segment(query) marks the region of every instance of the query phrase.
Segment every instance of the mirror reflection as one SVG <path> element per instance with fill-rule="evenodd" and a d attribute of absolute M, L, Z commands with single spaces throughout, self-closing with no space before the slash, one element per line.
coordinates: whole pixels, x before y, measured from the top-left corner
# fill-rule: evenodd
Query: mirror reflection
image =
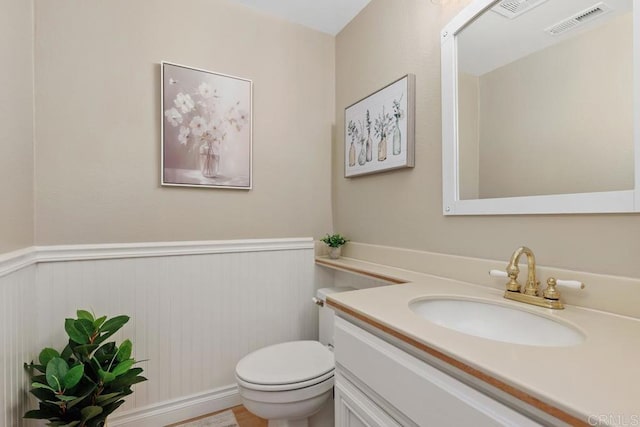
<path fill-rule="evenodd" d="M 633 35 L 632 0 L 608 0 L 601 2 L 578 0 L 504 0 L 494 4 L 456 35 L 458 74 L 457 94 L 459 195 L 461 200 L 624 190 L 634 189 L 633 128 Z"/>

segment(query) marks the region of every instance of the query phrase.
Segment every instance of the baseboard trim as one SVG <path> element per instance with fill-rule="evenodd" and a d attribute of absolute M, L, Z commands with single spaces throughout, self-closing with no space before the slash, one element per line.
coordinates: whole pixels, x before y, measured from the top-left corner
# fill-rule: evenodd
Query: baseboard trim
<path fill-rule="evenodd" d="M 224 253 L 254 252 L 296 250 L 314 250 L 314 238 L 251 239 L 235 240 L 137 243 L 114 244 L 75 245 L 35 246 L 0 255 L 0 277 L 36 263 L 108 259 L 136 258 L 151 257 L 213 254 Z"/>
<path fill-rule="evenodd" d="M 108 419 L 108 427 L 153 427 L 164 426 L 230 408 L 242 404 L 236 383 L 209 391 L 140 408 L 118 414 L 117 412 Z"/>

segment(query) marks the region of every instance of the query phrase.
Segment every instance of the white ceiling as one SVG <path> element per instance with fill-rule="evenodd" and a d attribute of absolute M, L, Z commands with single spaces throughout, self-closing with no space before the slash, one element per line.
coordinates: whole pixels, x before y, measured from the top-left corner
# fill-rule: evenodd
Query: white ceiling
<path fill-rule="evenodd" d="M 242 4 L 285 19 L 319 31 L 333 35 L 337 34 L 368 4 L 370 0 L 232 0 Z"/>
<path fill-rule="evenodd" d="M 478 76 L 493 70 L 532 53 L 568 39 L 601 25 L 616 17 L 631 11 L 635 0 L 554 0 L 545 2 L 539 6 L 513 19 L 506 18 L 489 9 L 458 34 L 458 66 L 461 71 Z M 590 22 L 557 36 L 546 34 L 545 29 L 602 2 L 609 6 L 613 11 L 596 18 Z"/>

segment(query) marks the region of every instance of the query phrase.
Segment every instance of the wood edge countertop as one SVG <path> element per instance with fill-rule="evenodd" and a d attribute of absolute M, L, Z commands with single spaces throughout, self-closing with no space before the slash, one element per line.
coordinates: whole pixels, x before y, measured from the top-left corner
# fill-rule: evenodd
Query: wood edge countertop
<path fill-rule="evenodd" d="M 446 364 L 463 372 L 555 418 L 572 426 L 586 426 L 593 425 L 562 410 L 494 377 L 490 374 L 475 368 L 428 345 L 416 340 L 369 317 L 353 310 L 332 299 L 329 294 L 326 303 L 333 308 L 405 343 L 420 351 L 438 359 Z M 394 284 L 402 284 L 412 282 L 408 277 L 417 273 L 357 260 L 345 259 L 334 260 L 324 257 L 315 257 L 316 264 L 338 270 L 357 274 Z M 396 271 L 401 273 L 395 276 Z"/>
<path fill-rule="evenodd" d="M 410 345 L 418 350 L 422 351 L 459 370 L 479 380 L 508 394 L 513 397 L 546 413 L 572 426 L 588 426 L 591 425 L 584 421 L 517 388 L 507 384 L 489 374 L 472 367 L 425 344 L 405 335 L 401 332 L 388 327 L 371 318 L 356 312 L 341 304 L 333 300 L 328 296 L 326 303 L 330 306 L 339 311 L 363 322 Z"/>

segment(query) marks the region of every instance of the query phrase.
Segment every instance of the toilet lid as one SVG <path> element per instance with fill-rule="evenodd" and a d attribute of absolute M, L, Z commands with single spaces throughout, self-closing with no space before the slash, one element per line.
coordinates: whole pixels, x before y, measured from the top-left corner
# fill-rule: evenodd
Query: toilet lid
<path fill-rule="evenodd" d="M 236 367 L 236 374 L 240 379 L 253 384 L 273 385 L 298 383 L 322 376 L 334 370 L 334 354 L 317 341 L 296 341 L 278 344 L 266 347 L 249 354 L 239 361 Z"/>

